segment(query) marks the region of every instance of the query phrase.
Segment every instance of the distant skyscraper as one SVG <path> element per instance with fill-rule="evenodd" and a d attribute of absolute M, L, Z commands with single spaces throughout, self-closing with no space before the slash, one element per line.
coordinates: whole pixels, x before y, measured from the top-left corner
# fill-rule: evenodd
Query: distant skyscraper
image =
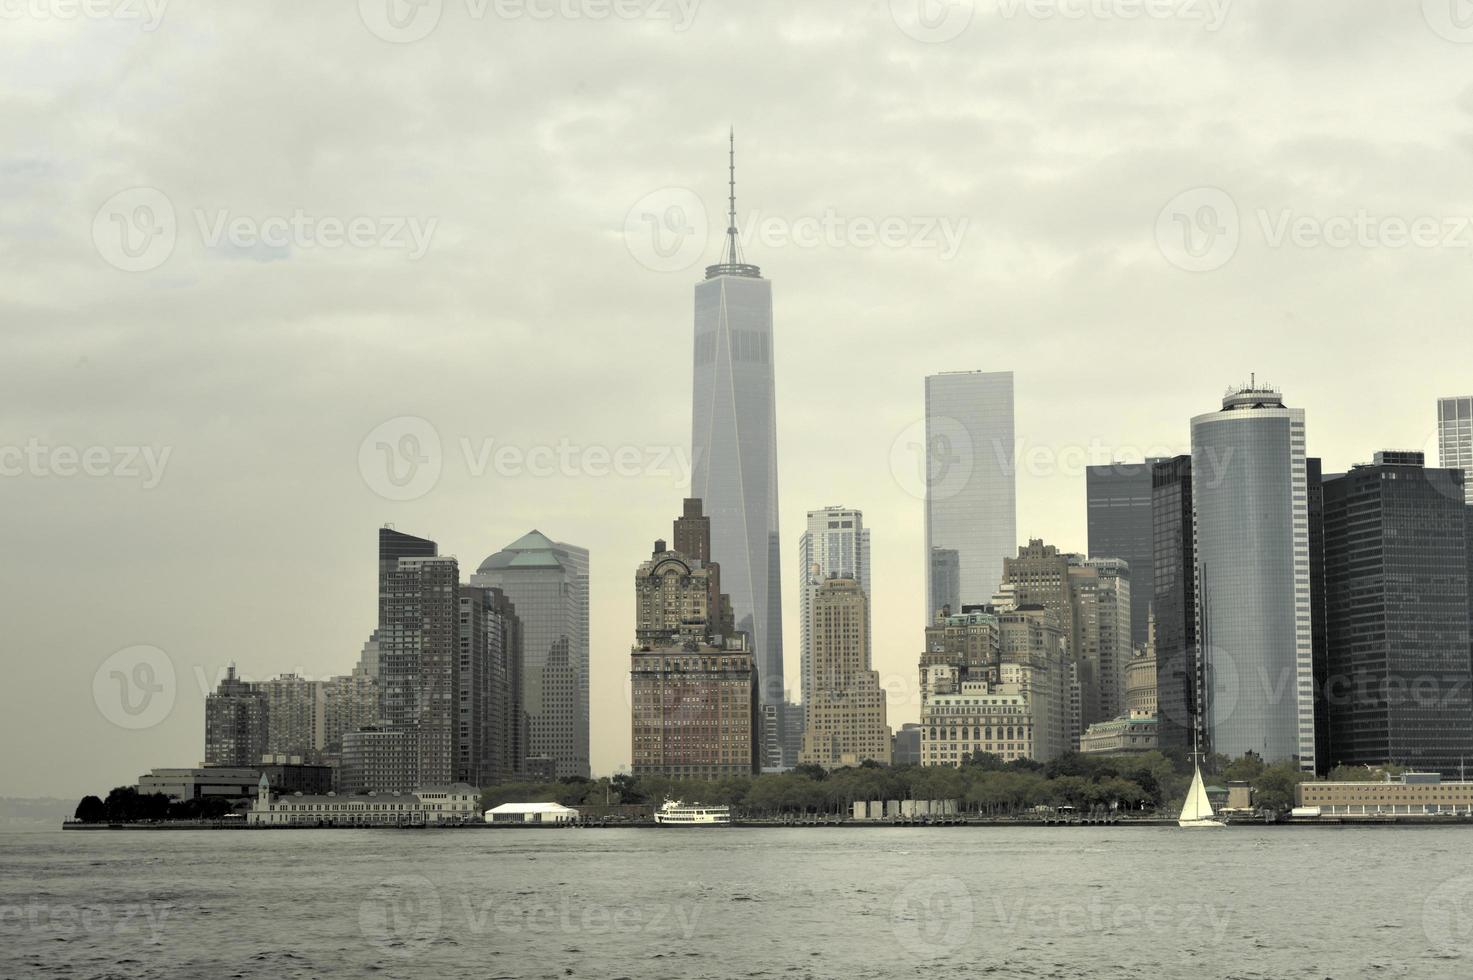
<path fill-rule="evenodd" d="M 317 765 L 323 757 L 326 732 L 326 683 L 308 680 L 295 674 L 285 674 L 255 685 L 268 702 L 268 729 L 267 750 L 269 754 L 300 758 L 304 762 Z"/>
<path fill-rule="evenodd" d="M 1469 658 L 1468 507 L 1462 503 L 1465 479 L 1459 470 L 1423 468 L 1422 453 L 1376 453 L 1376 461 L 1325 481 L 1325 553 L 1331 764 L 1370 765 L 1393 763 L 1458 777 L 1464 763 L 1473 759 L 1473 674 Z"/>
<path fill-rule="evenodd" d="M 1203 658 L 1206 733 L 1210 750 L 1235 758 L 1252 751 L 1270 763 L 1295 759 L 1302 770 L 1314 772 L 1315 761 L 1311 572 L 1304 412 L 1285 407 L 1279 391 L 1254 384 L 1229 391 L 1220 410 L 1192 418 L 1192 491 L 1196 524 L 1196 580 L 1198 636 Z"/>
<path fill-rule="evenodd" d="M 731 177 L 732 199 L 725 251 L 721 262 L 706 268 L 706 279 L 695 286 L 692 440 L 692 497 L 702 499 L 711 525 L 711 557 L 722 566 L 722 589 L 731 596 L 736 629 L 748 633 L 758 666 L 763 703 L 784 700 L 784 681 L 772 307 L 771 282 L 761 277 L 759 268 L 742 260 L 735 223 L 733 149 Z"/>
<path fill-rule="evenodd" d="M 485 560 L 471 579 L 472 586 L 500 588 L 515 609 L 523 640 L 522 698 L 529 720 L 528 771 L 545 772 L 549 764 L 556 777 L 589 776 L 589 556 L 586 549 L 553 541 L 535 530 Z"/>
<path fill-rule="evenodd" d="M 205 766 L 232 767 L 251 767 L 259 764 L 267 750 L 269 718 L 266 697 L 252 684 L 238 678 L 232 664 L 215 692 L 206 697 Z"/>
<path fill-rule="evenodd" d="M 1154 559 L 1152 485 L 1153 468 L 1158 459 L 1149 459 L 1142 463 L 1123 462 L 1086 467 L 1088 551 L 1090 558 L 1119 558 L 1129 563 L 1131 590 L 1131 643 L 1134 648 L 1143 648 L 1147 641 L 1149 611 L 1154 593 Z"/>
<path fill-rule="evenodd" d="M 962 604 L 961 593 L 959 552 L 954 549 L 942 548 L 931 548 L 928 583 L 932 603 L 936 605 L 935 614 L 947 609 L 949 614 L 956 614 L 960 612 Z"/>
<path fill-rule="evenodd" d="M 1464 488 L 1465 502 L 1473 506 L 1473 396 L 1440 398 L 1438 404 L 1438 435 L 1441 467 L 1445 469 L 1462 469 L 1467 477 Z"/>
<path fill-rule="evenodd" d="M 986 602 L 993 594 L 1001 578 L 1003 560 L 1017 552 L 1013 376 L 1011 372 L 950 372 L 926 377 L 926 521 L 927 603 L 924 620 L 929 623 L 950 596 L 937 596 L 929 569 L 936 548 L 957 551 L 960 574 L 960 605 Z"/>
<path fill-rule="evenodd" d="M 1164 750 L 1191 751 L 1200 722 L 1200 669 L 1196 639 L 1195 554 L 1193 533 L 1192 458 L 1184 454 L 1161 462 L 1153 466 L 1153 501 L 1154 547 L 1153 580 L 1157 678 L 1158 729 L 1160 747 Z"/>
<path fill-rule="evenodd" d="M 838 577 L 857 579 L 867 598 L 871 594 L 870 532 L 864 528 L 862 511 L 836 506 L 808 512 L 806 529 L 800 541 L 801 692 L 805 703 L 813 687 L 812 660 L 814 596 L 826 580 Z M 866 622 L 866 639 L 870 637 L 870 624 Z"/>

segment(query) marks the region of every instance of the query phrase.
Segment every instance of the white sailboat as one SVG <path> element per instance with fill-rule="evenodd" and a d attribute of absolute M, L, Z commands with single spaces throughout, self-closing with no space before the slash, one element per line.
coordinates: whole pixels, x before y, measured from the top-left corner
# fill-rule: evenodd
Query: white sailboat
<path fill-rule="evenodd" d="M 1199 764 L 1195 764 L 1194 778 L 1178 820 L 1179 827 L 1187 828 L 1210 827 L 1224 827 L 1225 823 L 1217 817 L 1206 791 Z"/>

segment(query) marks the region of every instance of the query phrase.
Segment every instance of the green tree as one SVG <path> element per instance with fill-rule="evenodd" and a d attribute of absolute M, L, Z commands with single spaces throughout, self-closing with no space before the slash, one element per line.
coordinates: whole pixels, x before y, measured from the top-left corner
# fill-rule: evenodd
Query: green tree
<path fill-rule="evenodd" d="M 1296 769 L 1292 763 L 1282 762 L 1264 768 L 1253 783 L 1255 791 L 1255 801 L 1259 807 L 1282 812 L 1292 807 L 1295 799 L 1295 786 L 1311 776 Z"/>

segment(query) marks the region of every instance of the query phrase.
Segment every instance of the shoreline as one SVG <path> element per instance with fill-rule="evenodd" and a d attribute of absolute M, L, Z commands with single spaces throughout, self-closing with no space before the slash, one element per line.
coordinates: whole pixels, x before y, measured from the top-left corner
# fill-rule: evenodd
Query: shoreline
<path fill-rule="evenodd" d="M 691 831 L 719 831 L 728 827 L 745 829 L 973 829 L 1029 827 L 1052 830 L 1087 828 L 1119 829 L 1177 827 L 1176 818 L 1105 820 L 1046 821 L 1027 819 L 956 820 L 952 821 L 798 821 L 736 820 L 727 825 L 678 826 L 646 821 L 607 823 L 525 824 L 512 823 L 494 824 L 481 823 L 395 826 L 317 825 L 255 825 L 244 823 L 216 823 L 172 822 L 137 824 L 88 824 L 66 821 L 58 828 L 64 831 L 305 831 L 328 830 L 389 831 L 501 831 L 608 830 L 613 829 Z M 1348 815 L 1344 816 L 1288 819 L 1271 822 L 1259 820 L 1228 821 L 1227 828 L 1309 828 L 1334 829 L 1353 827 L 1422 828 L 1473 825 L 1473 816 Z"/>

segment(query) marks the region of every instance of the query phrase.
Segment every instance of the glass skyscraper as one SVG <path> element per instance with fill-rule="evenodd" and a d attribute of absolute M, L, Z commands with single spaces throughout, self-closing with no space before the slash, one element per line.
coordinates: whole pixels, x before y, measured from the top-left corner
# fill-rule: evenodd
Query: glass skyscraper
<path fill-rule="evenodd" d="M 1236 758 L 1252 751 L 1270 763 L 1294 759 L 1303 771 L 1315 771 L 1315 742 L 1310 544 L 1304 412 L 1284 406 L 1280 392 L 1258 384 L 1230 390 L 1220 410 L 1192 418 L 1192 492 L 1196 524 L 1195 548 L 1198 637 L 1202 655 L 1206 749 Z"/>
<path fill-rule="evenodd" d="M 711 525 L 711 558 L 721 565 L 721 588 L 730 596 L 737 630 L 748 633 L 757 664 L 763 704 L 785 700 L 781 594 L 772 299 L 770 281 L 762 278 L 758 266 L 742 262 L 735 226 L 733 174 L 733 199 L 724 260 L 706 268 L 706 279 L 695 286 L 692 437 L 692 497 L 701 498 Z"/>
<path fill-rule="evenodd" d="M 1324 483 L 1324 516 L 1330 763 L 1352 765 L 1394 763 L 1457 778 L 1464 763 L 1473 759 L 1473 669 L 1469 656 L 1468 508 L 1463 502 L 1464 477 L 1458 470 L 1424 468 L 1422 453 L 1377 453 L 1375 464 L 1359 466 Z"/>
<path fill-rule="evenodd" d="M 1153 599 L 1156 639 L 1158 733 L 1161 750 L 1192 750 L 1199 724 L 1200 676 L 1196 637 L 1195 556 L 1193 534 L 1192 457 L 1183 455 L 1161 461 L 1152 468 L 1153 549 Z"/>
<path fill-rule="evenodd" d="M 1440 462 L 1443 469 L 1462 469 L 1468 479 L 1464 486 L 1465 502 L 1473 506 L 1473 396 L 1440 398 L 1438 404 L 1438 431 Z"/>
<path fill-rule="evenodd" d="M 926 537 L 927 603 L 924 622 L 929 623 L 950 597 L 937 595 L 931 562 L 937 548 L 957 551 L 961 605 L 988 603 L 1002 579 L 1003 559 L 1017 554 L 1014 413 L 1014 384 L 1012 372 L 948 372 L 925 378 L 926 460 Z"/>
<path fill-rule="evenodd" d="M 1144 648 L 1147 641 L 1148 615 L 1154 595 L 1154 556 L 1152 490 L 1154 464 L 1161 460 L 1149 459 L 1142 463 L 1123 462 L 1086 467 L 1088 555 L 1092 558 L 1118 558 L 1128 562 L 1131 582 L 1131 643 L 1134 648 Z"/>
<path fill-rule="evenodd" d="M 862 511 L 836 506 L 808 512 L 806 529 L 800 541 L 801 694 L 806 705 L 814 689 L 813 661 L 814 625 L 814 600 L 819 589 L 829 578 L 851 578 L 857 581 L 867 600 L 865 615 L 869 617 L 872 604 L 870 565 L 870 532 L 864 528 Z M 869 618 L 865 618 L 866 662 L 871 655 Z"/>
<path fill-rule="evenodd" d="M 589 775 L 589 555 L 586 549 L 553 541 L 535 529 L 482 562 L 469 584 L 479 587 L 500 589 L 514 608 L 520 626 L 522 646 L 522 700 L 528 719 L 527 771 L 552 774 L 557 778 Z"/>

